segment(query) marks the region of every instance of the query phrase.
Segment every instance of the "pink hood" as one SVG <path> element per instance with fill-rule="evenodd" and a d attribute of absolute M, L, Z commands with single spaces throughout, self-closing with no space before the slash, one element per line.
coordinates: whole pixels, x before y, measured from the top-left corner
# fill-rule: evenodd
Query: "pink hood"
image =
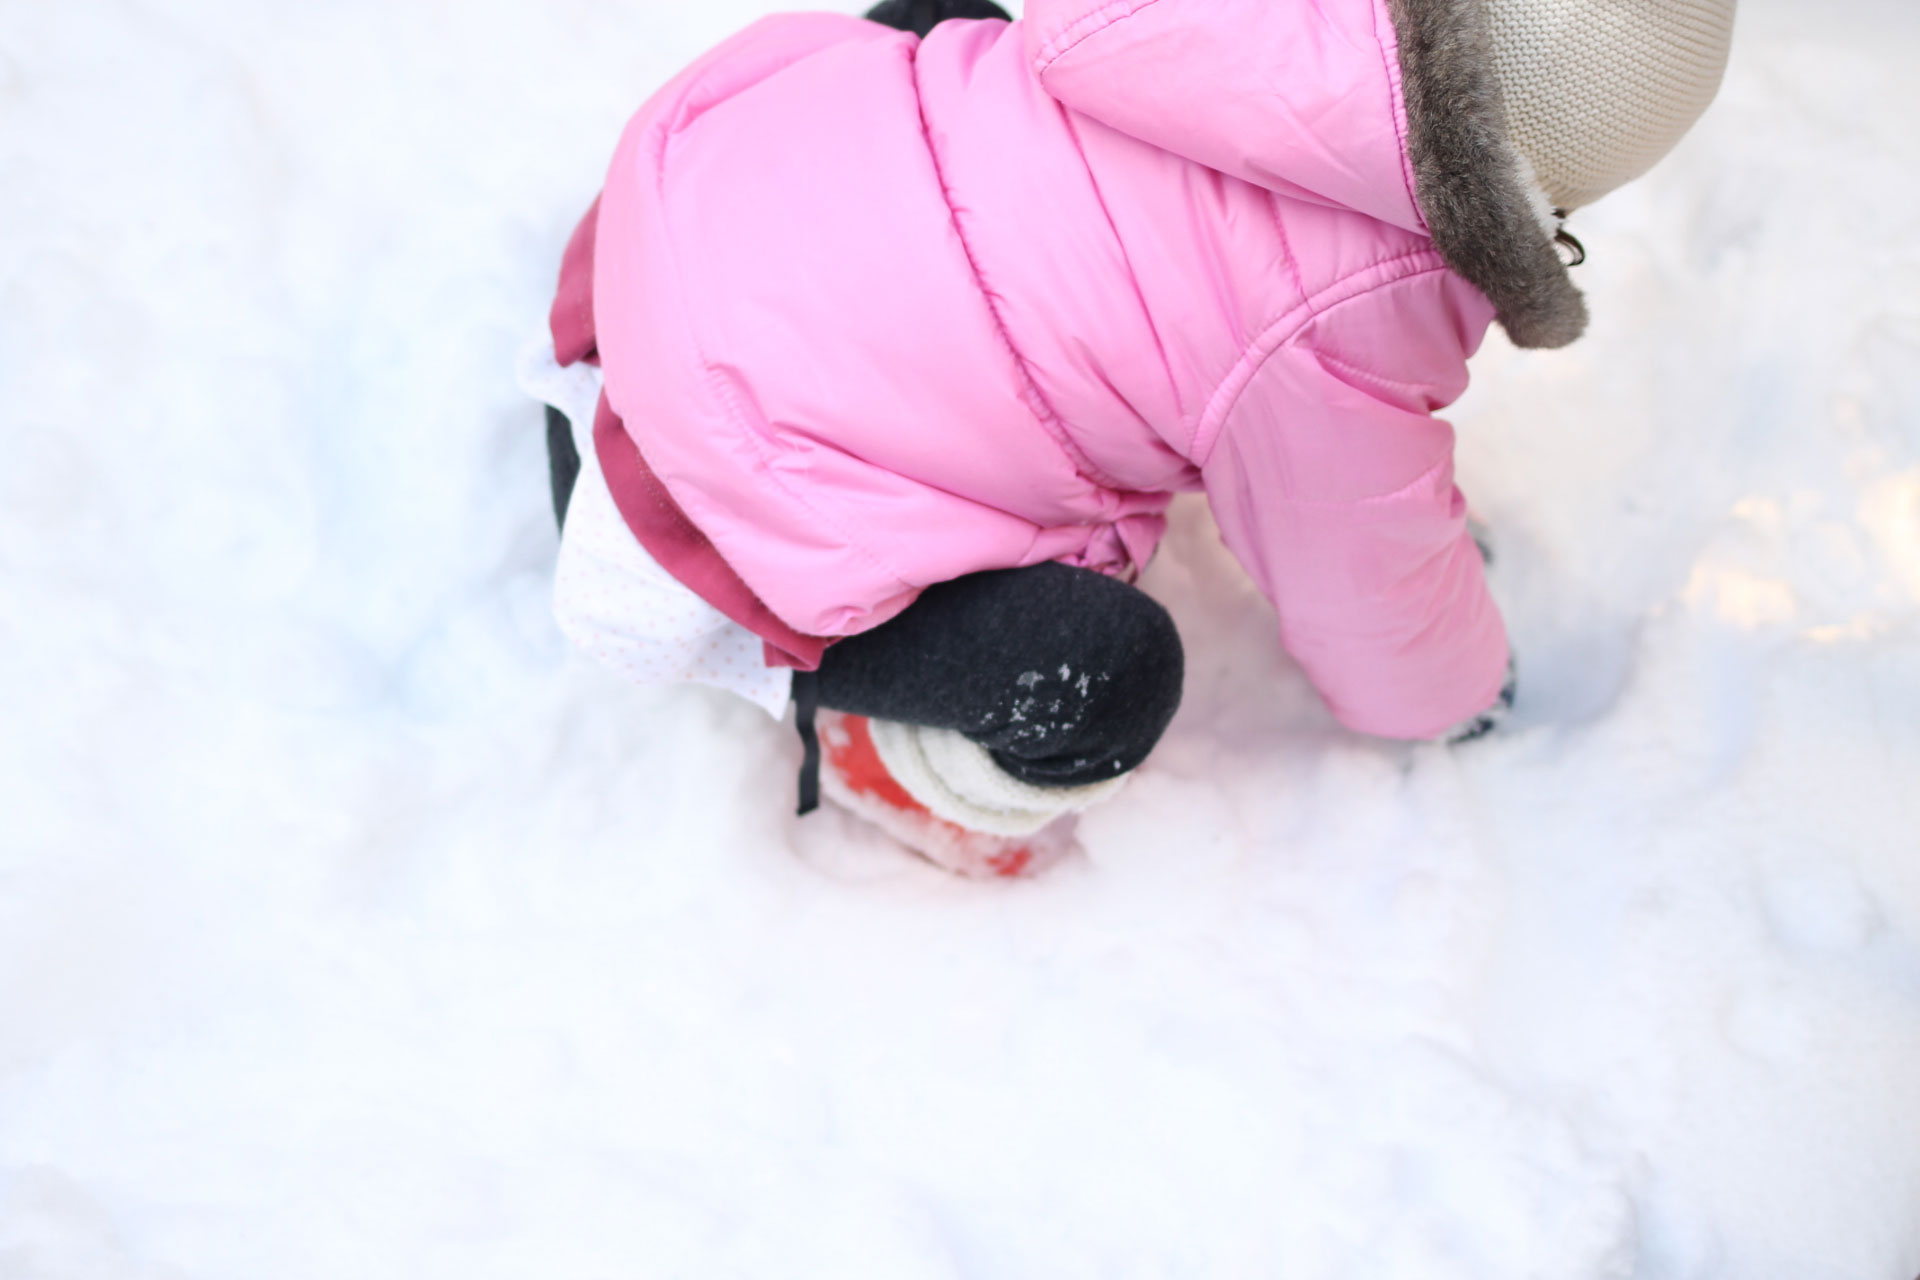
<path fill-rule="evenodd" d="M 733 570 L 784 623 L 810 635 L 848 635 L 884 622 L 928 584 L 978 570 L 1058 560 L 1126 573 L 1152 554 L 1173 492 L 1205 489 L 1226 542 L 1277 608 L 1281 637 L 1346 724 L 1373 734 L 1428 737 L 1490 704 L 1503 679 L 1507 646 L 1452 481 L 1452 431 L 1431 414 L 1457 397 L 1495 307 L 1442 260 L 1420 211 L 1394 24 L 1375 0 L 1031 0 L 1025 22 L 944 22 L 925 42 L 856 18 L 811 14 L 767 18 L 703 58 L 642 108 L 621 139 L 600 206 L 593 306 L 610 401 L 654 474 Z"/>

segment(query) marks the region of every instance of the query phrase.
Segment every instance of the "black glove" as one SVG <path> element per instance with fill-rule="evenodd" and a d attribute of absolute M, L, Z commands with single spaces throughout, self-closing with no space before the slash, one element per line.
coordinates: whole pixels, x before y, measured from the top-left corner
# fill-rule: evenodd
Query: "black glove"
<path fill-rule="evenodd" d="M 1461 745 L 1485 736 L 1494 731 L 1504 721 L 1514 705 L 1517 680 L 1515 664 L 1510 656 L 1505 680 L 1494 704 L 1486 710 L 1471 718 L 1446 735 L 1443 740 L 1449 746 Z"/>

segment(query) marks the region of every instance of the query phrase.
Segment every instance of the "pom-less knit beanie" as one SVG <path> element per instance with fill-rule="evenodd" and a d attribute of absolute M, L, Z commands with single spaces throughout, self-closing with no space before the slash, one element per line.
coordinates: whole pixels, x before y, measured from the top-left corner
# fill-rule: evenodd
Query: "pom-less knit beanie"
<path fill-rule="evenodd" d="M 1510 137 L 1554 207 L 1569 211 L 1588 204 L 1647 171 L 1676 145 L 1715 97 L 1727 64 L 1736 0 L 1485 0 L 1490 21 L 1495 72 L 1503 94 Z"/>

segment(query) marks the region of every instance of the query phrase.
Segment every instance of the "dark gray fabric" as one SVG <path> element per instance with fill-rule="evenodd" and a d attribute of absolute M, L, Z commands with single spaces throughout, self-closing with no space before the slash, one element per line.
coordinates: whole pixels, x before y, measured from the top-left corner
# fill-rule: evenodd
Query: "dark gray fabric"
<path fill-rule="evenodd" d="M 951 18 L 1011 20 L 1008 13 L 990 0 L 884 0 L 865 15 L 868 19 L 900 30 L 911 31 L 924 38 L 938 22 Z"/>
<path fill-rule="evenodd" d="M 957 730 L 985 747 L 1006 772 L 1033 785 L 1073 786 L 1110 778 L 1141 763 L 1154 747 L 1180 704 L 1185 656 L 1175 625 L 1163 607 L 1134 587 L 1089 570 L 1051 563 L 979 573 L 930 587 L 902 614 L 870 631 L 830 646 L 817 673 L 819 705 L 871 717 Z"/>
<path fill-rule="evenodd" d="M 1418 200 L 1436 246 L 1452 269 L 1487 294 L 1512 342 L 1524 348 L 1559 348 L 1581 337 L 1588 322 L 1585 302 L 1560 258 L 1552 234 L 1541 228 L 1521 175 L 1520 161 L 1507 133 L 1503 102 L 1493 63 L 1491 28 L 1483 0 L 1387 0 L 1397 33 Z"/>
<path fill-rule="evenodd" d="M 552 501 L 557 526 L 563 527 L 571 496 L 581 468 L 581 460 L 574 441 L 569 419 L 554 406 L 546 406 L 547 443 L 550 467 L 550 482 Z"/>

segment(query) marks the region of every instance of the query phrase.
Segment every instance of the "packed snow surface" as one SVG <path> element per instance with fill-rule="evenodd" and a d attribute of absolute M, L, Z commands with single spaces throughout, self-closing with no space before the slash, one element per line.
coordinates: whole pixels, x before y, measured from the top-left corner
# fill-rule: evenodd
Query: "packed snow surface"
<path fill-rule="evenodd" d="M 762 9 L 746 0 L 336 0 L 0 0 L 0 1276 L 8 1280 L 425 1280 L 432 1277 L 1269 1277 L 1297 1280 L 1910 1280 L 1920 1269 L 1920 302 L 1920 11 L 1908 0 L 1747 0 L 1726 93 L 1703 126 L 1654 177 L 1582 215 L 1593 337 L 1559 355 L 1488 346 L 1457 422 L 1464 484 L 1492 531 L 1523 678 L 1517 719 L 1501 736 L 1455 751 L 1365 742 L 1337 729 L 1272 642 L 1272 618 L 1190 504 L 1147 579 L 1189 641 L 1188 703 L 1150 767 L 1084 825 L 1086 856 L 1031 884 L 949 880 L 838 814 L 790 816 L 797 742 L 753 707 L 701 689 L 648 693 L 569 655 L 546 611 L 555 550 L 537 416 L 513 389 L 512 366 L 625 117 L 653 85 Z"/>

